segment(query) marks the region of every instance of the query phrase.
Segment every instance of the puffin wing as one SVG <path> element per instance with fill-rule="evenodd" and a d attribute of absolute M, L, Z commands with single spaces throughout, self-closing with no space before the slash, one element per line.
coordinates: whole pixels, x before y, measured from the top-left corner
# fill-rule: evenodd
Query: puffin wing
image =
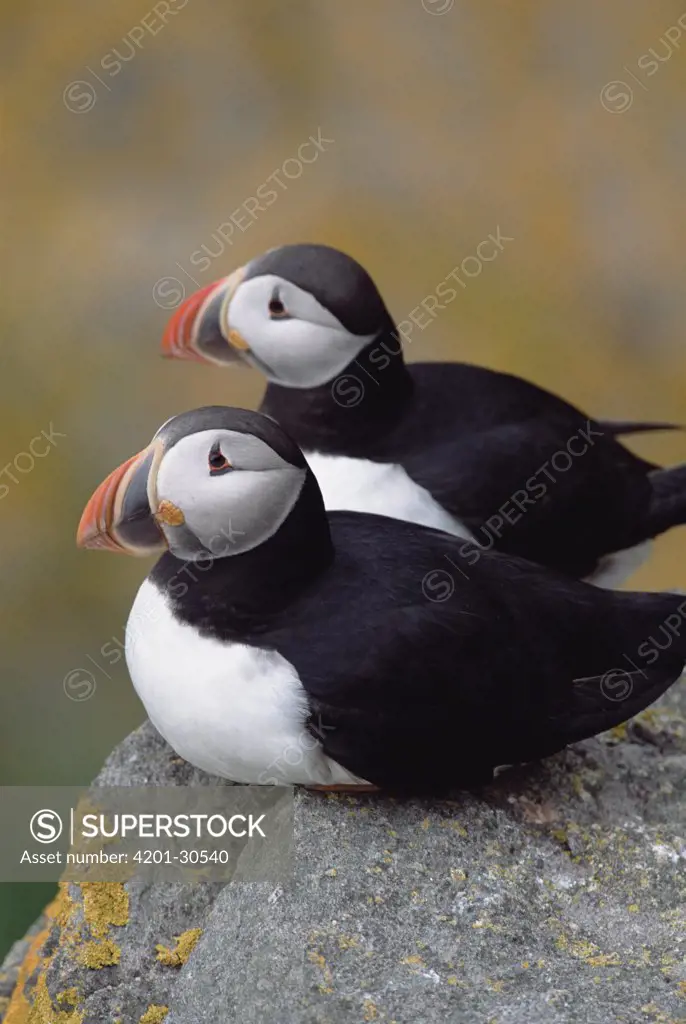
<path fill-rule="evenodd" d="M 591 574 L 600 556 L 630 547 L 645 539 L 641 529 L 651 500 L 650 465 L 634 455 L 597 424 L 581 418 L 571 427 L 569 420 L 537 419 L 499 425 L 439 444 L 429 454 L 415 453 L 406 464 L 407 472 L 471 530 L 482 545 L 534 559 L 579 578 Z"/>
<path fill-rule="evenodd" d="M 328 631 L 320 650 L 315 640 L 305 661 L 297 665 L 311 708 L 309 727 L 319 738 L 326 754 L 360 777 L 385 787 L 432 791 L 484 781 L 498 764 L 531 761 L 622 722 L 647 706 L 679 677 L 684 665 L 684 644 L 675 644 L 652 665 L 633 669 L 625 657 L 676 611 L 683 597 L 606 592 L 556 574 L 520 559 L 490 553 L 472 567 L 460 554 L 460 540 L 394 520 L 339 512 L 338 516 L 385 524 L 370 535 L 370 547 L 363 552 L 363 578 L 355 583 L 356 599 L 330 610 L 335 632 Z M 435 569 L 447 553 L 453 563 L 448 597 L 428 600 L 427 578 L 439 571 L 447 584 L 447 571 Z"/>

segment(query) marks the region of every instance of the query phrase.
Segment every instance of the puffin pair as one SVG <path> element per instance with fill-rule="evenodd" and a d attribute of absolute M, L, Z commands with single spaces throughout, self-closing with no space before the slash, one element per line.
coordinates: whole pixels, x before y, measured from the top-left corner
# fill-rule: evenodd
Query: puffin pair
<path fill-rule="evenodd" d="M 465 539 L 400 519 L 349 511 L 326 512 L 317 481 L 300 448 L 273 418 L 253 412 L 211 406 L 175 416 L 160 428 L 148 446 L 107 477 L 90 500 L 78 528 L 79 545 L 160 557 L 135 599 L 126 631 L 126 655 L 131 677 L 154 725 L 180 755 L 201 768 L 243 783 L 292 783 L 318 787 L 378 787 L 402 793 L 438 793 L 488 782 L 497 766 L 535 760 L 628 719 L 656 699 L 681 676 L 686 660 L 686 598 L 671 594 L 621 593 L 600 589 L 507 553 L 483 551 L 475 564 L 463 550 Z"/>
<path fill-rule="evenodd" d="M 260 410 L 274 418 L 302 448 L 319 481 L 327 508 L 375 512 L 437 528 L 463 539 L 459 550 L 473 565 L 487 549 L 520 556 L 570 576 L 605 586 L 618 586 L 646 555 L 652 538 L 686 521 L 686 465 L 664 470 L 631 453 L 618 440 L 619 434 L 672 427 L 668 424 L 602 423 L 589 418 L 562 399 L 515 376 L 461 363 L 404 363 L 400 334 L 370 276 L 357 262 L 337 250 L 319 245 L 287 245 L 270 251 L 188 299 L 170 320 L 162 346 L 167 355 L 223 365 L 243 362 L 260 371 L 269 381 Z"/>

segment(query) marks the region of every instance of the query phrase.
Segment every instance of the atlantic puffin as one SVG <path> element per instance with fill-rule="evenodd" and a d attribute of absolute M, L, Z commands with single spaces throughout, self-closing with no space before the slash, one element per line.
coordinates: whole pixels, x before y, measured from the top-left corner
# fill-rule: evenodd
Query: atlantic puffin
<path fill-rule="evenodd" d="M 686 522 L 686 465 L 664 470 L 630 452 L 616 438 L 645 429 L 674 429 L 671 424 L 603 423 L 590 418 L 557 396 L 516 376 L 464 363 L 404 363 L 402 337 L 369 273 L 348 255 L 323 245 L 299 244 L 275 248 L 187 299 L 170 319 L 163 340 L 164 354 L 223 366 L 242 362 L 260 371 L 269 381 L 260 409 L 277 420 L 305 452 L 321 486 L 327 508 L 377 512 L 439 528 L 462 537 L 474 561 L 485 548 L 515 554 L 602 586 L 618 586 L 647 557 L 652 537 Z"/>
<path fill-rule="evenodd" d="M 201 768 L 240 783 L 379 788 L 402 793 L 436 793 L 488 783 L 497 767 L 532 761 L 622 722 L 646 707 L 682 675 L 686 652 L 686 597 L 669 594 L 625 593 L 599 589 L 513 556 L 487 551 L 475 566 L 463 556 L 461 539 L 403 520 L 356 512 L 326 512 L 316 479 L 299 448 L 274 420 L 256 412 L 208 406 L 173 417 L 159 429 L 148 446 L 109 475 L 88 502 L 77 531 L 78 545 L 143 555 L 162 554 L 136 596 L 126 629 L 126 658 L 132 681 L 154 725 L 180 756 Z"/>

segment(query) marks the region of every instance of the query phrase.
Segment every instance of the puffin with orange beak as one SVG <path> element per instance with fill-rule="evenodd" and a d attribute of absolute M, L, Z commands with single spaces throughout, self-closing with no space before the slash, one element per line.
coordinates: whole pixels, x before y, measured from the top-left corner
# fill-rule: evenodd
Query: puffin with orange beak
<path fill-rule="evenodd" d="M 257 370 L 269 381 L 260 410 L 278 420 L 305 452 L 321 486 L 327 508 L 375 512 L 441 529 L 467 540 L 474 559 L 491 549 L 514 554 L 602 586 L 617 586 L 647 557 L 653 537 L 686 522 L 686 466 L 663 469 L 638 457 L 617 441 L 619 435 L 674 427 L 664 423 L 598 423 L 558 397 L 518 377 L 463 363 L 404 363 L 403 339 L 370 275 L 351 257 L 323 245 L 287 245 L 271 250 L 189 298 L 173 315 L 164 334 L 163 351 L 169 357 L 198 360 L 219 367 L 242 364 Z M 432 311 L 455 299 L 456 290 L 442 281 L 441 302 L 433 299 Z M 412 330 L 411 343 L 419 333 L 408 320 L 404 331 Z"/>
<path fill-rule="evenodd" d="M 136 596 L 126 629 L 126 658 L 132 681 L 154 725 L 179 755 L 201 768 L 241 783 L 381 788 L 399 792 L 441 793 L 490 781 L 497 766 L 535 760 L 628 719 L 656 699 L 682 674 L 686 654 L 686 599 L 678 595 L 616 593 L 595 588 L 511 556 L 486 552 L 474 566 L 463 556 L 461 539 L 395 518 L 342 511 L 326 514 L 317 482 L 300 449 L 272 418 L 244 410 L 210 407 L 178 415 L 163 425 L 147 447 L 108 476 L 88 502 L 78 529 L 79 546 L 160 557 Z"/>

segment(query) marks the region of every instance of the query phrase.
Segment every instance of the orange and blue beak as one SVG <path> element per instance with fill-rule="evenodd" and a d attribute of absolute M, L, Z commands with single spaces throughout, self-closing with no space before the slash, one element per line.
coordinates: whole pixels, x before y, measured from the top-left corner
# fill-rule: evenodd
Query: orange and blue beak
<path fill-rule="evenodd" d="M 152 511 L 150 496 L 163 450 L 159 441 L 154 441 L 146 449 L 129 459 L 107 476 L 90 498 L 81 517 L 77 532 L 77 546 L 84 548 L 107 550 L 144 556 L 166 549 L 167 543 Z"/>
<path fill-rule="evenodd" d="M 240 268 L 230 275 L 215 282 L 196 292 L 183 302 L 173 314 L 164 331 L 162 342 L 162 354 L 167 358 L 183 359 L 222 365 L 241 363 L 241 354 L 248 350 L 248 346 L 238 333 L 230 328 L 228 320 L 228 309 L 232 296 L 245 275 L 245 268 Z"/>

